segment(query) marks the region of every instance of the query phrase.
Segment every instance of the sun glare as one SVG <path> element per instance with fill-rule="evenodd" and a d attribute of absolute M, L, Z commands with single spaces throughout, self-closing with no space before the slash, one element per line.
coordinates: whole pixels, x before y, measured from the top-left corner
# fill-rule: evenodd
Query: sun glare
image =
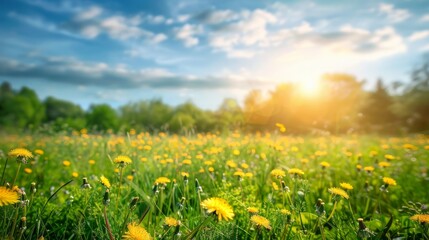
<path fill-rule="evenodd" d="M 298 83 L 298 88 L 301 95 L 308 97 L 313 97 L 317 95 L 318 95 L 320 89 L 319 84 L 317 81 L 304 81 Z"/>

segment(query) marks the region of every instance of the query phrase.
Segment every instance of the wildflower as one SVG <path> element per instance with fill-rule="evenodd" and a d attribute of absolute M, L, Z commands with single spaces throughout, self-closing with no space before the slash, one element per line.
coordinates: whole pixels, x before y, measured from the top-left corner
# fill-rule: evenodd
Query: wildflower
<path fill-rule="evenodd" d="M 245 176 L 250 178 L 253 177 L 253 173 L 249 172 L 248 172 L 244 174 L 246 175 Z"/>
<path fill-rule="evenodd" d="M 208 171 L 212 173 L 216 170 L 212 167 L 209 167 L 208 170 Z"/>
<path fill-rule="evenodd" d="M 75 178 L 79 176 L 80 175 L 76 172 L 73 172 L 72 175 L 72 177 L 76 177 Z"/>
<path fill-rule="evenodd" d="M 361 171 L 362 167 L 362 165 L 358 164 L 356 165 L 356 169 L 359 173 Z"/>
<path fill-rule="evenodd" d="M 227 202 L 227 201 L 221 198 L 213 197 L 215 198 L 210 198 L 205 200 L 201 202 L 201 206 L 205 209 L 206 209 L 208 213 L 213 213 L 217 215 L 219 222 L 223 219 L 226 221 L 230 220 L 234 217 L 234 213 L 232 208 Z"/>
<path fill-rule="evenodd" d="M 230 160 L 226 162 L 226 165 L 231 168 L 233 168 L 237 167 L 237 165 L 234 161 Z"/>
<path fill-rule="evenodd" d="M 245 173 L 241 171 L 238 171 L 234 172 L 235 173 L 232 175 L 237 176 L 240 178 L 244 177 Z"/>
<path fill-rule="evenodd" d="M 90 165 L 94 165 L 95 164 L 95 160 L 90 160 L 88 162 Z"/>
<path fill-rule="evenodd" d="M 0 207 L 3 206 L 5 206 L 19 202 L 19 195 L 17 191 L 11 190 L 5 187 L 1 186 L 0 187 Z"/>
<path fill-rule="evenodd" d="M 102 176 L 101 175 L 100 180 L 101 184 L 107 188 L 110 189 L 111 185 L 109 181 L 106 177 Z"/>
<path fill-rule="evenodd" d="M 297 168 L 292 168 L 288 170 L 288 173 L 296 176 L 299 175 L 304 175 L 304 172 L 301 170 Z"/>
<path fill-rule="evenodd" d="M 193 162 L 189 159 L 184 159 L 186 160 L 183 160 L 182 164 L 187 165 L 191 165 L 192 163 Z"/>
<path fill-rule="evenodd" d="M 65 160 L 64 159 L 63 164 L 65 167 L 69 167 L 71 164 L 71 162 L 67 160 Z"/>
<path fill-rule="evenodd" d="M 417 221 L 423 224 L 424 223 L 429 224 L 429 214 L 418 214 L 416 215 L 415 215 L 409 218 L 412 219 L 410 220 Z"/>
<path fill-rule="evenodd" d="M 135 223 L 131 223 L 127 225 L 128 229 L 128 230 L 122 237 L 122 239 L 129 240 L 152 240 L 152 238 L 149 233 L 145 230 L 145 228 L 139 226 Z"/>
<path fill-rule="evenodd" d="M 394 156 L 390 154 L 387 154 L 384 156 L 386 160 L 390 161 L 395 159 L 395 156 Z"/>
<path fill-rule="evenodd" d="M 38 155 L 43 155 L 44 153 L 44 151 L 40 149 L 37 149 L 33 152 Z"/>
<path fill-rule="evenodd" d="M 291 215 L 291 212 L 289 210 L 285 209 L 281 209 L 280 212 L 284 215 Z"/>
<path fill-rule="evenodd" d="M 352 190 L 353 188 L 353 186 L 351 184 L 343 182 L 344 183 L 340 183 L 340 186 L 344 189 L 348 190 Z"/>
<path fill-rule="evenodd" d="M 252 224 L 253 223 L 258 227 L 263 227 L 267 229 L 267 230 L 271 230 L 270 221 L 264 217 L 257 215 L 253 215 L 250 220 L 251 220 Z"/>
<path fill-rule="evenodd" d="M 18 162 L 21 162 L 25 164 L 27 163 L 27 160 L 33 158 L 33 154 L 28 150 L 24 148 L 17 148 L 12 150 L 7 154 L 11 157 L 15 157 Z"/>
<path fill-rule="evenodd" d="M 119 167 L 123 167 L 127 165 L 132 163 L 132 161 L 128 156 L 122 155 L 117 156 L 114 160 L 114 162 L 119 164 Z"/>
<path fill-rule="evenodd" d="M 171 182 L 171 180 L 165 177 L 160 177 L 156 179 L 155 183 L 156 185 L 158 184 L 162 184 L 166 185 L 166 184 Z"/>
<path fill-rule="evenodd" d="M 130 181 L 133 181 L 134 177 L 133 175 L 127 175 L 127 179 Z"/>
<path fill-rule="evenodd" d="M 280 169 L 273 169 L 271 172 L 271 174 L 273 177 L 280 178 L 284 177 L 286 174 L 284 173 L 286 172 Z"/>
<path fill-rule="evenodd" d="M 331 167 L 330 166 L 330 164 L 328 162 L 324 161 L 320 163 L 320 165 L 322 168 L 323 169 Z"/>
<path fill-rule="evenodd" d="M 236 149 L 233 151 L 233 155 L 237 156 L 240 155 L 240 151 Z"/>
<path fill-rule="evenodd" d="M 338 195 L 346 199 L 350 198 L 349 197 L 349 196 L 343 189 L 335 187 L 331 188 L 328 189 L 328 190 L 331 194 L 336 195 Z"/>
<path fill-rule="evenodd" d="M 278 128 L 280 132 L 284 133 L 286 130 L 285 126 L 284 125 L 280 123 L 276 123 L 276 127 Z"/>
<path fill-rule="evenodd" d="M 396 185 L 396 181 L 394 179 L 387 177 L 383 177 L 383 181 L 385 184 L 394 186 Z"/>
<path fill-rule="evenodd" d="M 174 218 L 170 217 L 166 217 L 164 221 L 166 226 L 171 227 L 175 227 L 180 225 L 180 221 Z"/>
<path fill-rule="evenodd" d="M 274 182 L 272 182 L 272 186 L 275 191 L 278 191 L 279 189 L 278 185 Z"/>
<path fill-rule="evenodd" d="M 369 174 L 370 174 L 374 171 L 374 167 L 370 166 L 366 166 L 368 167 L 364 167 L 364 170 Z"/>
<path fill-rule="evenodd" d="M 28 174 L 31 174 L 32 173 L 32 169 L 28 168 L 24 168 L 24 172 Z"/>
<path fill-rule="evenodd" d="M 385 168 L 391 165 L 389 162 L 381 161 L 383 162 L 380 162 L 378 163 L 379 167 Z"/>
<path fill-rule="evenodd" d="M 252 214 L 256 214 L 260 211 L 255 207 L 249 207 L 248 206 L 247 211 Z"/>

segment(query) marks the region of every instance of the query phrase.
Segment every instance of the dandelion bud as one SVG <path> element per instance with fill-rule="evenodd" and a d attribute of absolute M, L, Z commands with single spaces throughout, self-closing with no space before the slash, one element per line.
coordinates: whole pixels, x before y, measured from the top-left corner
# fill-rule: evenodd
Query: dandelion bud
<path fill-rule="evenodd" d="M 131 201 L 129 207 L 131 209 L 135 208 L 135 206 L 136 206 L 139 199 L 139 197 L 134 197 Z"/>
<path fill-rule="evenodd" d="M 322 199 L 319 198 L 316 203 L 315 208 L 316 206 L 316 213 L 320 216 L 325 214 L 326 212 L 324 206 L 325 203 L 324 203 Z"/>
<path fill-rule="evenodd" d="M 290 191 L 288 185 L 287 187 L 284 181 L 281 181 L 281 186 L 283 191 L 285 192 L 289 192 Z"/>
<path fill-rule="evenodd" d="M 159 193 L 158 186 L 158 184 L 155 184 L 152 189 L 153 194 L 155 194 L 155 195 Z"/>
<path fill-rule="evenodd" d="M 103 203 L 106 207 L 107 206 L 110 204 L 109 189 L 106 189 L 105 194 L 104 192 Z"/>
<path fill-rule="evenodd" d="M 363 218 L 359 218 L 358 221 L 359 225 L 359 229 L 357 233 L 358 237 L 361 238 L 368 238 L 374 235 L 374 233 L 369 230 L 365 225 L 363 221 Z"/>
<path fill-rule="evenodd" d="M 83 184 L 81 186 L 82 189 L 90 189 L 91 187 L 89 183 L 88 182 L 87 178 L 83 178 Z"/>
<path fill-rule="evenodd" d="M 27 220 L 25 216 L 24 216 L 22 217 L 21 218 L 20 225 L 20 229 L 23 231 L 27 228 L 26 223 Z"/>
<path fill-rule="evenodd" d="M 199 183 L 198 179 L 195 179 L 195 185 L 198 193 L 199 192 L 203 192 L 203 190 L 200 184 Z"/>
<path fill-rule="evenodd" d="M 36 188 L 36 183 L 34 182 L 32 182 L 30 188 L 30 193 L 32 194 L 36 193 L 37 189 Z"/>

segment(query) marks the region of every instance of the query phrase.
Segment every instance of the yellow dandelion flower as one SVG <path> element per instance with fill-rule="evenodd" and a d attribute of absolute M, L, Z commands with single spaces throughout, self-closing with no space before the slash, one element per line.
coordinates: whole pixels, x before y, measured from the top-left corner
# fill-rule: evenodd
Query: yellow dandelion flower
<path fill-rule="evenodd" d="M 322 166 L 322 168 L 326 168 L 330 167 L 330 164 L 328 162 L 324 161 L 320 163 L 320 166 Z"/>
<path fill-rule="evenodd" d="M 3 206 L 5 206 L 19 202 L 19 196 L 17 191 L 15 191 L 5 188 L 7 187 L 0 186 L 0 207 Z"/>
<path fill-rule="evenodd" d="M 391 186 L 396 186 L 397 184 L 395 180 L 389 177 L 383 177 L 383 182 L 388 185 Z"/>
<path fill-rule="evenodd" d="M 65 160 L 64 159 L 63 164 L 65 167 L 69 167 L 71 164 L 71 162 L 67 160 Z"/>
<path fill-rule="evenodd" d="M 227 201 L 221 198 L 213 197 L 215 198 L 209 198 L 200 203 L 202 207 L 207 210 L 208 213 L 213 213 L 217 215 L 219 222 L 223 219 L 226 221 L 232 220 L 234 216 L 235 216 L 232 208 L 227 202 Z"/>
<path fill-rule="evenodd" d="M 250 220 L 251 220 L 251 222 L 255 224 L 258 227 L 263 227 L 269 230 L 271 229 L 270 222 L 267 218 L 257 215 L 253 215 L 255 216 L 252 216 Z"/>
<path fill-rule="evenodd" d="M 28 150 L 24 148 L 17 148 L 12 150 L 7 154 L 11 157 L 15 157 L 17 158 L 28 159 L 33 158 L 33 154 Z"/>
<path fill-rule="evenodd" d="M 233 168 L 237 167 L 237 164 L 231 160 L 230 160 L 226 162 L 226 165 L 231 168 Z"/>
<path fill-rule="evenodd" d="M 385 168 L 390 166 L 392 165 L 388 162 L 382 161 L 383 162 L 379 162 L 378 165 L 383 168 Z"/>
<path fill-rule="evenodd" d="M 306 164 L 310 161 L 309 160 L 305 158 L 303 159 L 301 159 L 301 163 Z"/>
<path fill-rule="evenodd" d="M 44 151 L 40 149 L 37 149 L 33 152 L 38 155 L 43 155 L 44 153 Z"/>
<path fill-rule="evenodd" d="M 248 172 L 244 174 L 246 175 L 245 176 L 250 178 L 253 177 L 253 173 L 249 172 Z"/>
<path fill-rule="evenodd" d="M 275 191 L 278 191 L 279 189 L 278 185 L 274 182 L 272 182 L 272 186 Z"/>
<path fill-rule="evenodd" d="M 362 165 L 358 164 L 356 166 L 357 171 L 361 171 L 362 167 Z"/>
<path fill-rule="evenodd" d="M 72 174 L 72 178 L 73 177 L 77 178 L 79 175 L 77 172 L 73 172 Z"/>
<path fill-rule="evenodd" d="M 166 217 L 164 221 L 166 226 L 173 227 L 179 226 L 180 225 L 180 221 L 174 218 L 170 217 Z"/>
<path fill-rule="evenodd" d="M 328 190 L 331 194 L 338 195 L 346 199 L 349 199 L 349 195 L 342 189 L 341 188 L 333 187 L 334 188 L 329 188 Z"/>
<path fill-rule="evenodd" d="M 114 162 L 120 164 L 120 166 L 123 166 L 127 164 L 131 164 L 132 162 L 132 161 L 128 156 L 122 155 L 117 156 L 114 160 Z"/>
<path fill-rule="evenodd" d="M 280 169 L 273 169 L 270 174 L 274 177 L 279 178 L 281 178 L 285 176 L 286 175 L 285 171 L 284 171 Z"/>
<path fill-rule="evenodd" d="M 288 170 L 288 173 L 294 175 L 304 175 L 304 172 L 301 170 L 297 168 L 292 168 Z"/>
<path fill-rule="evenodd" d="M 210 172 L 214 172 L 216 170 L 212 167 L 209 167 L 208 170 Z"/>
<path fill-rule="evenodd" d="M 419 223 L 424 223 L 429 224 L 429 214 L 419 214 L 415 215 L 409 218 L 412 219 L 410 220 L 421 222 Z"/>
<path fill-rule="evenodd" d="M 96 163 L 95 160 L 90 160 L 88 161 L 90 165 L 94 165 Z"/>
<path fill-rule="evenodd" d="M 284 125 L 280 123 L 276 123 L 276 127 L 278 128 L 280 132 L 286 132 L 286 129 Z"/>
<path fill-rule="evenodd" d="M 133 175 L 127 175 L 127 179 L 130 181 L 133 181 L 134 177 Z"/>
<path fill-rule="evenodd" d="M 285 209 L 281 209 L 280 212 L 285 215 L 291 215 L 291 212 L 289 210 Z"/>
<path fill-rule="evenodd" d="M 193 162 L 189 159 L 186 159 L 182 161 L 182 164 L 187 165 L 191 165 L 192 163 Z"/>
<path fill-rule="evenodd" d="M 344 189 L 348 190 L 352 190 L 353 188 L 353 186 L 351 184 L 343 182 L 344 183 L 340 183 L 340 186 Z"/>
<path fill-rule="evenodd" d="M 32 169 L 28 168 L 24 168 L 24 172 L 28 174 L 31 174 L 32 173 Z"/>
<path fill-rule="evenodd" d="M 249 165 L 245 163 L 242 163 L 241 166 L 243 169 L 248 169 L 249 167 Z"/>
<path fill-rule="evenodd" d="M 156 179 L 155 184 L 166 184 L 171 182 L 171 180 L 169 178 L 165 177 L 160 177 Z"/>
<path fill-rule="evenodd" d="M 374 167 L 370 166 L 366 166 L 368 167 L 364 167 L 364 170 L 368 173 L 370 173 L 374 171 Z"/>
<path fill-rule="evenodd" d="M 107 188 L 111 189 L 110 188 L 111 186 L 110 182 L 106 177 L 102 176 L 100 178 L 100 183 Z"/>
<path fill-rule="evenodd" d="M 241 171 L 236 171 L 236 173 L 235 171 L 233 175 L 236 176 L 240 177 L 240 178 L 244 177 L 245 173 Z"/>
<path fill-rule="evenodd" d="M 114 171 L 115 173 L 119 173 L 120 171 L 120 169 L 119 168 L 115 168 Z"/>
<path fill-rule="evenodd" d="M 128 230 L 122 237 L 122 239 L 129 240 L 152 240 L 152 238 L 148 232 L 144 228 L 139 226 L 135 223 L 130 223 L 132 224 L 128 224 Z"/>
<path fill-rule="evenodd" d="M 238 149 L 234 149 L 236 150 L 233 150 L 233 155 L 237 156 L 240 155 L 240 151 Z"/>
<path fill-rule="evenodd" d="M 383 157 L 385 157 L 385 159 L 390 161 L 395 159 L 395 156 L 394 156 L 390 154 L 387 154 Z"/>
<path fill-rule="evenodd" d="M 258 208 L 254 207 L 249 207 L 248 206 L 247 211 L 252 214 L 257 214 L 259 212 Z"/>
<path fill-rule="evenodd" d="M 181 176 L 184 177 L 189 177 L 189 173 L 187 172 L 181 172 Z"/>

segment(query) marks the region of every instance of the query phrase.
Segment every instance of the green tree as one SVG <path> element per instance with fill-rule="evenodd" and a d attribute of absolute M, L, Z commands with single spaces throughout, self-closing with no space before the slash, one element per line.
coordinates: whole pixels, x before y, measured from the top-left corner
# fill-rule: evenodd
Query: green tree
<path fill-rule="evenodd" d="M 86 116 L 86 120 L 88 125 L 88 127 L 93 128 L 97 130 L 106 130 L 111 129 L 116 131 L 119 127 L 119 118 L 117 113 L 110 105 L 106 104 L 99 104 L 97 105 L 91 105 L 89 110 Z"/>

